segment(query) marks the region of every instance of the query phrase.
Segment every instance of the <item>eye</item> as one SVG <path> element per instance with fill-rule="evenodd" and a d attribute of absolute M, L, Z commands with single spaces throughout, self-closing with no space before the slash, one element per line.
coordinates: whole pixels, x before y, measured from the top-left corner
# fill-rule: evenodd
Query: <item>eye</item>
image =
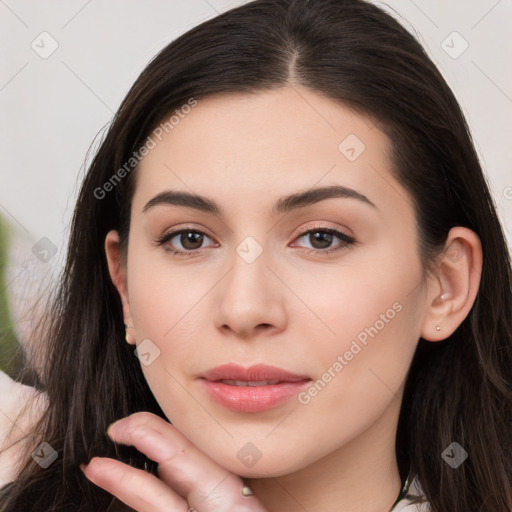
<path fill-rule="evenodd" d="M 205 238 L 211 238 L 203 232 L 198 230 L 187 228 L 184 228 L 167 233 L 157 240 L 157 244 L 162 246 L 165 245 L 165 250 L 166 250 L 177 256 L 191 256 L 195 251 L 199 251 L 203 248 L 201 246 Z M 181 244 L 182 249 L 174 249 L 175 244 Z M 172 244 L 173 239 L 177 240 Z"/>
<path fill-rule="evenodd" d="M 357 243 L 354 238 L 340 231 L 330 227 L 320 226 L 321 227 L 307 228 L 302 230 L 298 239 L 305 239 L 311 243 L 313 247 L 308 249 L 306 246 L 306 252 L 314 254 L 326 254 L 346 249 L 351 245 Z M 175 256 L 193 256 L 203 249 L 202 245 L 206 238 L 212 239 L 202 231 L 190 228 L 182 228 L 165 234 L 155 242 L 160 246 L 165 246 L 164 249 Z M 342 242 L 332 248 L 331 246 L 337 237 Z"/>
<path fill-rule="evenodd" d="M 308 253 L 319 254 L 331 253 L 337 251 L 346 249 L 351 245 L 356 243 L 356 240 L 352 237 L 340 231 L 330 227 L 323 226 L 319 226 L 314 228 L 307 228 L 301 232 L 301 235 L 297 238 L 301 239 L 305 238 L 313 247 L 307 251 Z M 332 243 L 337 238 L 342 241 L 336 247 L 331 247 Z"/>

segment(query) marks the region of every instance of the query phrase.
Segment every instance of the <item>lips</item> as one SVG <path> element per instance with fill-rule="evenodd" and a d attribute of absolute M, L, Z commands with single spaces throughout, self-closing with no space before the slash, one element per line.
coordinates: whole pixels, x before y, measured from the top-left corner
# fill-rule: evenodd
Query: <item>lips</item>
<path fill-rule="evenodd" d="M 208 395 L 219 404 L 234 411 L 249 413 L 261 412 L 275 407 L 298 393 L 308 385 L 311 380 L 310 376 L 295 374 L 277 367 L 260 364 L 247 368 L 234 364 L 226 364 L 211 369 L 201 375 L 200 379 Z"/>
<path fill-rule="evenodd" d="M 309 380 L 310 376 L 294 374 L 278 367 L 261 364 L 245 368 L 239 365 L 233 364 L 224 364 L 211 369 L 200 376 L 209 381 L 227 381 L 252 382 L 272 381 L 276 383 L 283 382 L 297 382 L 303 380 Z"/>
<path fill-rule="evenodd" d="M 228 385 L 241 386 L 249 386 L 254 387 L 268 385 L 274 385 L 279 383 L 282 381 L 276 380 L 251 381 L 247 381 L 231 380 L 225 379 L 223 380 L 218 381 L 220 382 Z"/>

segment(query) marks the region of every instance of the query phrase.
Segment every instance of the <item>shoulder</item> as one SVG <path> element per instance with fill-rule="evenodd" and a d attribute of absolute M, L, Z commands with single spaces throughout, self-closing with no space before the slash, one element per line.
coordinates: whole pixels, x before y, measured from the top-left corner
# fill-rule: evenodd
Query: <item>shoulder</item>
<path fill-rule="evenodd" d="M 424 494 L 420 483 L 417 476 L 413 480 L 406 495 L 394 506 L 390 512 L 431 512 L 431 508 Z M 423 502 L 416 502 L 419 497 L 423 498 Z"/>

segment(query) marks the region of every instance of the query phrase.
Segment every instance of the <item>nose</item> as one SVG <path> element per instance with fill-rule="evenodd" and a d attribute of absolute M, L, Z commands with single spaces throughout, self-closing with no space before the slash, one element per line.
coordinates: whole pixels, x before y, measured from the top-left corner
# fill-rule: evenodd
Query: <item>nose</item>
<path fill-rule="evenodd" d="M 285 305 L 285 290 L 282 283 L 275 275 L 275 270 L 268 268 L 269 260 L 264 251 L 260 256 L 250 263 L 235 253 L 231 260 L 231 268 L 216 288 L 215 307 L 215 325 L 226 334 L 230 333 L 242 339 L 250 339 L 263 335 L 273 335 L 285 329 L 287 320 Z"/>

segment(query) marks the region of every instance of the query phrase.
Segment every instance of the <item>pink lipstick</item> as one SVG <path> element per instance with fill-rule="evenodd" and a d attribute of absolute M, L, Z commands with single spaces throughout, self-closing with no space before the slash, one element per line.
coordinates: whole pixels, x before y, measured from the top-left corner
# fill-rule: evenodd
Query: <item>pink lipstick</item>
<path fill-rule="evenodd" d="M 310 376 L 294 374 L 283 369 L 277 367 L 260 364 L 245 368 L 239 365 L 230 363 L 212 368 L 200 376 L 202 382 L 209 396 L 218 403 L 234 411 L 250 413 L 261 412 L 275 407 L 298 393 L 308 385 L 311 380 Z"/>

